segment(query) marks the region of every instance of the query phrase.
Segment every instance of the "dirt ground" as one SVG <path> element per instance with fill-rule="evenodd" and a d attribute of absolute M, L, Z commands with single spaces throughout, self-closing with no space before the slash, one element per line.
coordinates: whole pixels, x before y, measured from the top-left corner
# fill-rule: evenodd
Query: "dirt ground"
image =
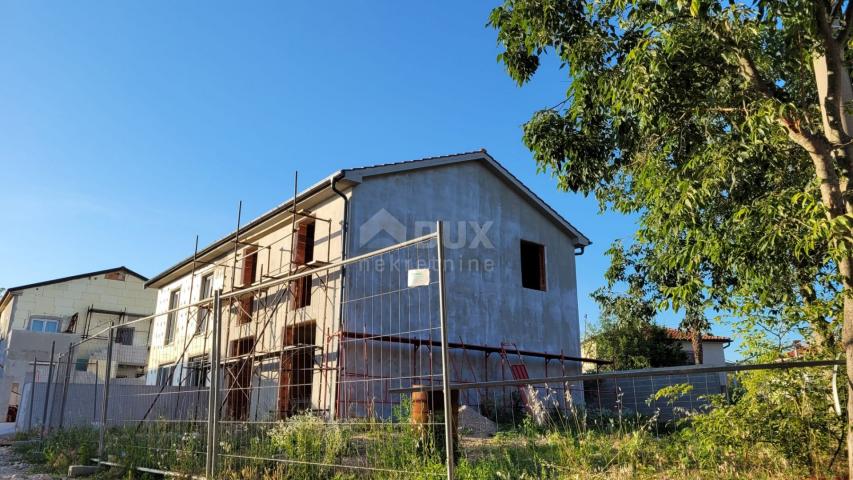
<path fill-rule="evenodd" d="M 50 480 L 54 478 L 49 475 L 41 473 L 37 474 L 33 473 L 29 473 L 30 465 L 22 462 L 9 446 L 0 446 L 0 480 Z"/>

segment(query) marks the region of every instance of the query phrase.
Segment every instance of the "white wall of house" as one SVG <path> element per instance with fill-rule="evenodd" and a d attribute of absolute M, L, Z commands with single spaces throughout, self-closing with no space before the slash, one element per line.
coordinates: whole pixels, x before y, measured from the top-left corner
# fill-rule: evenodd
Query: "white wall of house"
<path fill-rule="evenodd" d="M 314 323 L 315 327 L 315 342 L 321 346 L 336 328 L 339 288 L 339 272 L 333 271 L 320 282 L 315 277 L 309 306 L 293 310 L 286 287 L 276 287 L 256 297 L 254 320 L 243 325 L 238 322 L 238 308 L 236 303 L 225 309 L 223 315 L 224 328 L 221 348 L 223 358 L 229 356 L 233 341 L 247 337 L 254 337 L 258 343 L 254 353 L 258 356 L 281 350 L 285 326 Z M 256 281 L 260 281 L 262 276 L 285 276 L 290 269 L 292 229 L 291 214 L 286 211 L 258 227 L 242 231 L 240 241 L 244 244 L 238 249 L 236 267 L 234 261 L 234 243 L 229 243 L 218 256 L 203 259 L 206 264 L 199 267 L 195 273 L 189 272 L 158 286 L 156 313 L 168 312 L 172 292 L 180 291 L 180 307 L 201 300 L 201 278 L 212 273 L 215 287 L 227 292 L 241 287 L 242 277 L 241 266 L 246 244 L 258 245 Z M 198 333 L 199 308 L 183 308 L 176 316 L 172 341 L 167 343 L 168 314 L 155 316 L 152 326 L 152 341 L 145 383 L 154 384 L 158 381 L 158 370 L 177 365 L 171 384 L 176 385 L 189 381 L 190 369 L 185 367 L 194 359 L 208 356 L 211 348 L 212 316 L 207 319 L 207 328 Z M 341 234 L 344 201 L 339 195 L 326 195 L 298 206 L 320 220 L 315 220 L 314 259 L 323 262 L 340 262 L 342 249 Z M 260 414 L 268 416 L 276 407 L 278 376 L 277 358 L 274 366 L 268 360 L 252 375 L 252 387 L 256 389 L 250 407 L 252 417 L 259 408 Z M 318 371 L 312 393 L 315 404 L 334 395 L 334 382 L 325 382 L 326 391 L 320 391 L 320 375 Z M 299 216 L 297 223 L 311 220 Z M 232 270 L 236 278 L 232 283 Z"/>
<path fill-rule="evenodd" d="M 723 365 L 726 363 L 725 356 L 725 347 L 731 342 L 709 341 L 703 341 L 702 345 L 703 357 L 703 364 L 710 365 Z M 687 341 L 679 341 L 680 348 L 692 358 L 693 352 L 693 348 L 691 342 Z"/>

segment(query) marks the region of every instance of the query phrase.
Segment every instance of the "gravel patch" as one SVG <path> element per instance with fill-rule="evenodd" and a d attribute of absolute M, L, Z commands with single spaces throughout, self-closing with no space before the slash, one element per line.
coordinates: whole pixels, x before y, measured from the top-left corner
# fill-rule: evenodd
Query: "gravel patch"
<path fill-rule="evenodd" d="M 50 475 L 42 473 L 30 473 L 31 465 L 24 462 L 7 446 L 0 446 L 0 480 L 50 480 L 54 477 Z"/>
<path fill-rule="evenodd" d="M 479 438 L 487 438 L 493 436 L 497 432 L 497 428 L 496 424 L 487 418 L 479 414 L 476 410 L 464 405 L 459 408 L 458 417 L 458 427 L 460 435 L 468 437 Z"/>

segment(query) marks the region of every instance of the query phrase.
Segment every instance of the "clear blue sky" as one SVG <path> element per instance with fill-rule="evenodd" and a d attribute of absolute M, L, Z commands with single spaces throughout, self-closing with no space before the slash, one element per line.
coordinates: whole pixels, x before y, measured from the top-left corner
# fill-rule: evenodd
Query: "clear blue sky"
<path fill-rule="evenodd" d="M 543 70 L 528 87 L 517 88 L 496 60 L 495 31 L 484 27 L 494 2 L 409 2 L 375 1 L 316 2 L 110 1 L 50 2 L 34 1 L 0 2 L 0 201 L 2 205 L 0 286 L 10 286 L 125 264 L 149 277 L 191 253 L 196 233 L 203 245 L 233 230 L 237 203 L 242 199 L 246 218 L 254 217 L 291 196 L 294 170 L 298 170 L 304 187 L 341 168 L 424 157 L 484 148 L 595 242 L 578 261 L 580 315 L 595 321 L 598 310 L 588 294 L 603 284 L 607 260 L 603 253 L 615 238 L 629 238 L 635 229 L 632 219 L 613 214 L 599 215 L 596 200 L 558 191 L 552 178 L 538 173 L 530 153 L 521 143 L 521 125 L 536 111 L 563 99 L 569 79 L 553 65 Z"/>

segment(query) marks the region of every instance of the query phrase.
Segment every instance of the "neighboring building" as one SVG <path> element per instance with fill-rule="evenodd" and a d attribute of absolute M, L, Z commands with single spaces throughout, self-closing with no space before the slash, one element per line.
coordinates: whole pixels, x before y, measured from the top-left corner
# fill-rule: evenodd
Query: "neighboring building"
<path fill-rule="evenodd" d="M 730 345 L 732 340 L 727 337 L 708 334 L 702 335 L 703 364 L 710 365 L 722 365 L 726 364 L 725 355 L 725 349 Z M 667 328 L 667 333 L 670 338 L 678 342 L 682 350 L 687 356 L 687 365 L 691 365 L 695 364 L 695 358 L 690 337 L 686 332 L 673 328 Z"/>
<path fill-rule="evenodd" d="M 210 297 L 216 288 L 228 292 L 292 270 L 348 259 L 433 231 L 437 220 L 444 221 L 448 231 L 447 261 L 456 266 L 447 270 L 448 337 L 454 345 L 452 381 L 499 380 L 502 371 L 512 376 L 505 364 L 523 363 L 530 378 L 545 376 L 550 362 L 552 375 L 580 373 L 580 349 L 575 258 L 590 241 L 484 151 L 338 171 L 295 197 L 295 227 L 293 198 L 240 228 L 237 247 L 234 232 L 152 278 L 146 285 L 159 290 L 156 314 Z M 267 294 L 244 298 L 227 308 L 223 347 L 226 387 L 233 391 L 252 391 L 237 399 L 228 394 L 226 416 L 261 418 L 307 409 L 336 416 L 363 415 L 372 410 L 386 416 L 395 400 L 387 394 L 388 382 L 376 381 L 368 390 L 348 391 L 341 385 L 365 385 L 367 378 L 418 378 L 417 368 L 427 359 L 429 344 L 416 329 L 393 339 L 376 339 L 369 345 L 372 360 L 365 360 L 360 347 L 336 350 L 338 343 L 377 333 L 390 318 L 400 322 L 415 315 L 400 303 L 389 303 L 386 316 L 376 315 L 375 327 L 353 324 L 367 314 L 351 299 L 366 295 L 366 285 L 382 282 L 376 278 L 348 272 L 344 286 L 349 302 L 342 308 L 340 272 L 335 272 L 327 278 L 292 282 L 286 299 L 273 299 Z M 154 318 L 148 384 L 207 385 L 210 315 L 206 310 L 182 310 Z M 317 353 L 285 354 L 306 346 Z"/>
<path fill-rule="evenodd" d="M 120 267 L 9 288 L 0 298 L 0 413 L 12 412 L 7 418 L 13 418 L 19 404 L 22 384 L 32 381 L 33 361 L 49 362 L 51 349 L 55 342 L 55 360 L 62 353 L 67 353 L 71 344 L 99 333 L 113 322 L 119 324 L 150 315 L 156 295 L 155 291 L 143 289 L 146 278 L 125 267 Z M 149 321 L 124 328 L 125 334 L 116 339 L 112 377 L 140 377 L 147 362 L 147 352 Z M 104 379 L 106 341 L 95 339 L 80 346 L 75 353 L 76 360 L 75 371 L 85 377 L 87 371 Z M 41 365 L 36 372 L 38 381 L 47 381 L 48 365 Z"/>

